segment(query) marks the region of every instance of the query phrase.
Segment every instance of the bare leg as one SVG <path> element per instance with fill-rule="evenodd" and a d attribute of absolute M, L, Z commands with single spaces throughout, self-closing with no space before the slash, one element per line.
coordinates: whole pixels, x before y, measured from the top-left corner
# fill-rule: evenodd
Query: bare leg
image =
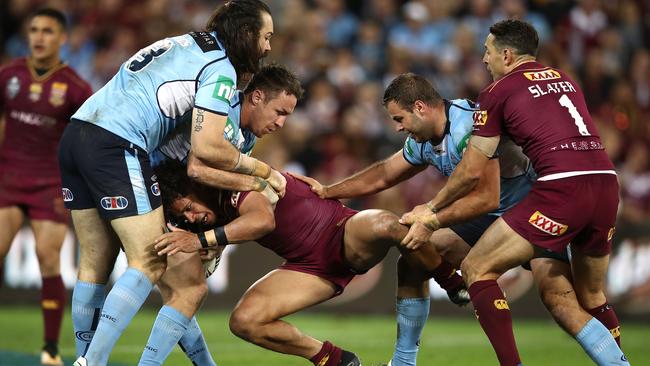
<path fill-rule="evenodd" d="M 8 252 L 14 238 L 20 229 L 24 221 L 24 215 L 20 208 L 13 206 L 5 207 L 0 208 L 0 220 L 3 224 L 3 228 L 0 232 L 0 267 L 1 267 Z M 0 285 L 2 285 L 1 281 Z"/>
<path fill-rule="evenodd" d="M 287 270 L 278 269 L 271 272 L 259 280 L 249 288 L 236 306 L 230 318 L 230 328 L 233 333 L 241 338 L 257 345 L 277 352 L 299 356 L 309 359 L 316 355 L 322 347 L 323 343 L 303 333 L 291 324 L 280 319 L 286 316 L 327 300 L 336 293 L 336 288 L 331 282 L 310 274 Z"/>

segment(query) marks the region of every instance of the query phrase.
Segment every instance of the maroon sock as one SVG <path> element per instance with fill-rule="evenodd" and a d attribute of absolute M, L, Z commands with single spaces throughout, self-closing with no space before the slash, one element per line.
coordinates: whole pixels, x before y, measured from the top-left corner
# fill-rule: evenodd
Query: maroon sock
<path fill-rule="evenodd" d="M 309 360 L 316 366 L 338 366 L 342 355 L 342 350 L 334 345 L 328 341 L 325 341 L 320 351 L 314 356 Z"/>
<path fill-rule="evenodd" d="M 620 324 L 616 314 L 612 306 L 606 302 L 602 305 L 592 309 L 588 310 L 589 314 L 590 314 L 598 320 L 606 327 L 607 327 L 617 343 L 621 348 L 620 333 Z"/>
<path fill-rule="evenodd" d="M 455 268 L 448 262 L 443 259 L 439 265 L 431 272 L 431 276 L 440 286 L 440 287 L 446 291 L 455 290 L 463 284 L 463 278 L 457 273 Z"/>
<path fill-rule="evenodd" d="M 58 343 L 63 314 L 65 303 L 65 290 L 61 276 L 55 276 L 42 279 L 41 304 L 44 319 L 45 337 L 45 342 Z"/>
<path fill-rule="evenodd" d="M 468 290 L 478 319 L 481 326 L 488 337 L 493 347 L 502 366 L 515 366 L 521 364 L 515 341 L 512 325 L 512 319 L 508 304 L 502 291 L 495 280 L 485 280 L 473 283 Z"/>

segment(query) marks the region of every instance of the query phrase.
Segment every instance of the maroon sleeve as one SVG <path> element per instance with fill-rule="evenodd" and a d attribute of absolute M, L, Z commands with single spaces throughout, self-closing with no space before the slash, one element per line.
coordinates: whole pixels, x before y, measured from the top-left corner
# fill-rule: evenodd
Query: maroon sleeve
<path fill-rule="evenodd" d="M 478 106 L 480 110 L 474 113 L 474 117 L 473 134 L 479 136 L 489 137 L 501 135 L 504 112 L 504 98 L 499 98 L 496 88 L 497 84 L 496 83 L 491 85 L 480 93 Z"/>

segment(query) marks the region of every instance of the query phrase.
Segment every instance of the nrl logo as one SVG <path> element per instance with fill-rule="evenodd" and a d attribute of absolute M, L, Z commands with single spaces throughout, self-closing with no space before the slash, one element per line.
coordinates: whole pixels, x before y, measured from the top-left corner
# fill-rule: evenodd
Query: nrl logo
<path fill-rule="evenodd" d="M 537 228 L 542 231 L 554 236 L 559 236 L 565 233 L 568 228 L 568 226 L 557 222 L 547 217 L 537 210 L 529 219 L 529 223 Z"/>

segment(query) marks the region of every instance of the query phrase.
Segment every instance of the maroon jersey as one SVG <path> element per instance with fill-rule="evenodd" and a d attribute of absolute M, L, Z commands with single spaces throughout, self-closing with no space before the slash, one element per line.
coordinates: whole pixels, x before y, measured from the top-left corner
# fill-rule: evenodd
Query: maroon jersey
<path fill-rule="evenodd" d="M 57 146 L 65 126 L 72 115 L 92 93 L 90 86 L 84 81 L 69 67 L 64 64 L 59 65 L 41 76 L 37 75 L 29 59 L 20 58 L 0 69 L 0 112 L 6 122 L 4 141 L 0 147 L 0 171 L 13 173 L 17 176 L 38 177 L 48 180 L 59 181 L 59 169 L 57 159 Z"/>
<path fill-rule="evenodd" d="M 475 113 L 473 134 L 479 136 L 509 135 L 522 149 L 532 162 L 535 170 L 542 179 L 550 174 L 595 171 L 600 172 L 613 170 L 613 165 L 606 155 L 598 133 L 587 109 L 583 93 L 577 84 L 561 71 L 533 62 L 528 62 L 521 65 L 483 90 L 479 96 L 479 105 L 480 111 Z"/>
<path fill-rule="evenodd" d="M 278 201 L 275 211 L 275 230 L 264 237 L 255 241 L 270 249 L 289 262 L 303 262 L 322 251 L 319 247 L 325 245 L 331 241 L 348 218 L 358 212 L 345 206 L 340 201 L 331 199 L 322 199 L 312 192 L 308 185 L 289 175 L 285 175 L 287 180 L 286 195 Z M 243 202 L 249 192 L 233 195 L 233 204 L 236 208 Z M 322 258 L 324 262 L 329 258 Z"/>

